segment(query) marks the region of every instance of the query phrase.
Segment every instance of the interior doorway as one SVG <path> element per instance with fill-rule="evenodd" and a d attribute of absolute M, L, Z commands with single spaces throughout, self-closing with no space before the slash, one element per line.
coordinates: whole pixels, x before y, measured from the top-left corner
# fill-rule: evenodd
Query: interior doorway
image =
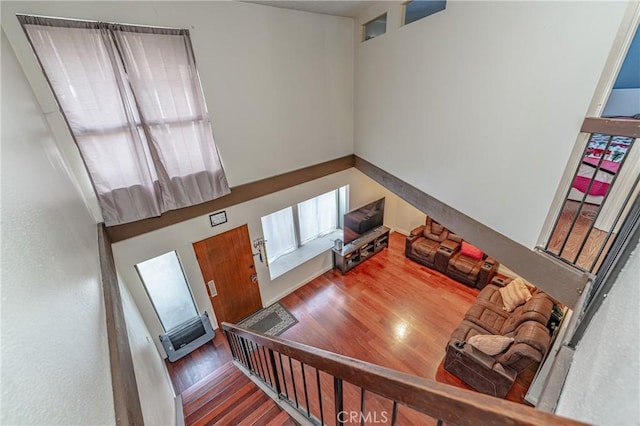
<path fill-rule="evenodd" d="M 192 244 L 206 285 L 206 289 L 212 304 L 218 322 L 224 322 L 235 323 L 261 309 L 262 303 L 247 224 Z"/>

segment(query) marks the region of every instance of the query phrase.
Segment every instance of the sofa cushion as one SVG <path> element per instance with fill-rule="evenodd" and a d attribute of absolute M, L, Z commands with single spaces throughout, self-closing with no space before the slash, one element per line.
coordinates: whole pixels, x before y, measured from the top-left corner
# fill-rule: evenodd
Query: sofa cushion
<path fill-rule="evenodd" d="M 476 275 L 479 271 L 480 267 L 478 261 L 468 257 L 462 256 L 460 252 L 454 254 L 449 262 L 448 269 L 453 269 L 458 271 L 464 274 L 469 274 Z"/>
<path fill-rule="evenodd" d="M 485 329 L 478 325 L 466 320 L 463 320 L 454 331 L 450 338 L 456 342 L 466 342 L 470 338 L 475 335 L 482 335 L 491 334 L 491 332 Z"/>
<path fill-rule="evenodd" d="M 414 248 L 416 252 L 421 255 L 425 255 L 430 254 L 436 251 L 439 247 L 439 243 L 435 242 L 435 241 L 423 238 L 419 238 L 414 244 Z"/>
<path fill-rule="evenodd" d="M 492 356 L 496 355 L 504 351 L 514 340 L 514 338 L 505 336 L 495 335 L 475 335 L 468 339 L 468 343 L 485 354 Z"/>
<path fill-rule="evenodd" d="M 460 251 L 461 254 L 476 260 L 482 260 L 483 256 L 483 252 L 478 248 L 470 244 L 465 241 L 462 241 Z"/>
<path fill-rule="evenodd" d="M 529 321 L 521 324 L 514 333 L 514 342 L 505 353 L 496 356 L 496 361 L 503 365 L 513 369 L 519 373 L 533 363 L 540 362 L 548 349 L 550 342 L 550 336 L 546 327 L 534 321 Z"/>
<path fill-rule="evenodd" d="M 493 304 L 484 300 L 477 300 L 468 310 L 465 315 L 465 319 L 489 331 L 493 334 L 504 334 L 500 332 L 503 328 L 506 321 L 510 318 L 510 314 L 502 310 L 502 304 L 498 305 Z"/>
<path fill-rule="evenodd" d="M 504 287 L 499 289 L 501 294 L 505 311 L 511 312 L 518 306 L 529 300 L 532 296 L 523 279 L 516 278 Z"/>
<path fill-rule="evenodd" d="M 551 315 L 554 303 L 545 293 L 540 292 L 533 295 L 531 299 L 524 304 L 514 309 L 514 310 L 504 322 L 499 333 L 505 335 L 513 332 L 521 324 L 526 321 L 534 321 L 546 327 L 546 325 Z"/>
<path fill-rule="evenodd" d="M 443 226 L 437 222 L 433 221 L 430 217 L 427 217 L 425 226 L 423 232 L 424 237 L 433 241 L 440 242 L 444 241 L 448 237 L 449 233 L 448 229 Z"/>
<path fill-rule="evenodd" d="M 476 299 L 478 301 L 484 301 L 489 302 L 496 305 L 498 309 L 502 310 L 503 304 L 502 297 L 500 291 L 499 292 L 500 287 L 494 284 L 489 284 L 483 288 L 479 293 Z"/>

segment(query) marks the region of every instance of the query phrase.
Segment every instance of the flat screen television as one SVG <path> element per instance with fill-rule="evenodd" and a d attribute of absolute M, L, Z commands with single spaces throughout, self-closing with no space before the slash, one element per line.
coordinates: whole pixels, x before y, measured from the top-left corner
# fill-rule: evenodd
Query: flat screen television
<path fill-rule="evenodd" d="M 373 229 L 383 225 L 385 199 L 384 197 L 380 199 L 363 206 L 344 215 L 344 244 L 347 244 Z"/>

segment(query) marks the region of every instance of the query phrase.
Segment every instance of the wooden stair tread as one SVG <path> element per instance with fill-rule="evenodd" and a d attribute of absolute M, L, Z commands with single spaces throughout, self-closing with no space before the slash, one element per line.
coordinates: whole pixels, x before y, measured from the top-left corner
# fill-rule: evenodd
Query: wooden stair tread
<path fill-rule="evenodd" d="M 212 419 L 228 410 L 233 409 L 237 401 L 240 400 L 250 394 L 254 390 L 252 382 L 243 384 L 240 388 L 229 389 L 229 391 L 210 401 L 205 405 L 188 416 L 184 417 L 187 423 L 197 423 L 202 418 Z"/>
<path fill-rule="evenodd" d="M 224 379 L 218 382 L 209 382 L 209 388 L 198 393 L 198 398 L 188 401 L 183 400 L 183 405 L 185 416 L 190 415 L 218 396 L 228 392 L 232 392 L 247 383 L 246 378 L 239 370 L 237 372 L 224 378 Z"/>
<path fill-rule="evenodd" d="M 183 392 L 183 410 L 186 425 L 210 425 L 214 424 L 225 425 L 233 424 L 240 425 L 286 425 L 295 424 L 286 412 L 282 410 L 276 403 L 242 372 L 229 362 L 188 389 Z"/>
<path fill-rule="evenodd" d="M 188 388 L 184 390 L 181 394 L 183 401 L 188 401 L 198 397 L 202 392 L 206 392 L 210 387 L 210 383 L 222 380 L 226 377 L 239 371 L 231 362 L 226 362 L 226 363 Z"/>
<path fill-rule="evenodd" d="M 278 415 L 269 421 L 266 425 L 267 426 L 293 426 L 297 425 L 297 423 L 293 421 L 293 420 L 286 411 L 280 411 Z"/>
<path fill-rule="evenodd" d="M 260 423 L 260 419 L 264 417 L 271 419 L 278 415 L 281 412 L 278 406 L 274 404 L 272 400 L 268 399 L 257 409 L 244 418 L 239 421 L 238 426 L 249 426 L 263 424 L 265 423 Z M 275 414 L 268 415 L 269 411 L 274 408 L 277 410 Z"/>

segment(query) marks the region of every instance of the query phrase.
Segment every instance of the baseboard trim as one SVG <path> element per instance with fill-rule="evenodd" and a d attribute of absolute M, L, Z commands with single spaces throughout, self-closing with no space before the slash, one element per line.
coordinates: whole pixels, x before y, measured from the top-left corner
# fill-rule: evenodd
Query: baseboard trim
<path fill-rule="evenodd" d="M 557 405 L 569 371 L 573 358 L 574 350 L 564 344 L 558 352 L 555 357 L 551 367 L 552 374 L 550 373 L 547 377 L 536 408 L 540 410 L 555 413 Z"/>
<path fill-rule="evenodd" d="M 185 422 L 183 409 L 182 396 L 178 394 L 175 398 L 175 425 L 178 426 L 185 426 Z"/>

